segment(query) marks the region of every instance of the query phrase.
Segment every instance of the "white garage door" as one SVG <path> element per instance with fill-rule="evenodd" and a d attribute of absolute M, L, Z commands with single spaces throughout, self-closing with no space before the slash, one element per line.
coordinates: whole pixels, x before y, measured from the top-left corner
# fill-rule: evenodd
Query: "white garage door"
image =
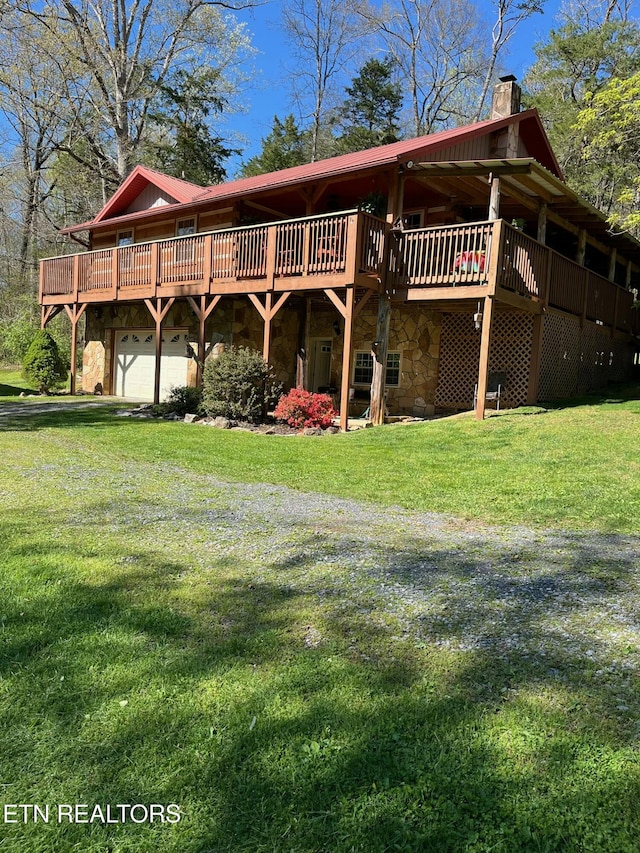
<path fill-rule="evenodd" d="M 114 395 L 141 400 L 153 400 L 155 368 L 155 332 L 141 331 L 117 332 L 115 350 L 116 354 L 114 375 L 115 383 Z M 187 382 L 187 369 L 189 360 L 186 354 L 186 346 L 190 337 L 183 331 L 168 330 L 163 333 L 160 386 L 160 400 L 165 399 L 172 386 L 184 386 Z"/>

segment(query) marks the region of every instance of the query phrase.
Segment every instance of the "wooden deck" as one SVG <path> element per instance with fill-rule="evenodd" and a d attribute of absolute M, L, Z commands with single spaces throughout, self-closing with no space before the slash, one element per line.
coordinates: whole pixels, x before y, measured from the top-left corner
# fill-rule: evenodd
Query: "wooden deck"
<path fill-rule="evenodd" d="M 288 221 L 211 232 L 48 259 L 41 262 L 40 301 L 43 306 L 84 305 L 92 303 L 211 295 L 275 293 L 357 287 L 378 290 L 385 260 L 385 242 L 391 230 L 386 222 L 362 212 L 352 211 Z M 532 313 L 541 313 L 547 305 L 621 332 L 640 333 L 639 311 L 633 309 L 632 292 L 568 259 L 500 220 L 391 233 L 388 282 L 403 300 L 439 303 L 493 297 L 498 301 Z"/>
<path fill-rule="evenodd" d="M 354 211 L 297 220 L 210 232 L 47 259 L 41 262 L 40 301 L 43 306 L 168 297 L 306 290 L 353 286 L 377 289 L 383 258 L 385 235 L 389 229 L 386 222 L 364 213 Z"/>

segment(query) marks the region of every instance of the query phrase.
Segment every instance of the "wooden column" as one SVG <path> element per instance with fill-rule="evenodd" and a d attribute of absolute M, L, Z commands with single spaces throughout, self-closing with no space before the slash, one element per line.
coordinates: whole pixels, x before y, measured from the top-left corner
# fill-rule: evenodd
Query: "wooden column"
<path fill-rule="evenodd" d="M 370 398 L 370 419 L 375 426 L 384 424 L 385 406 L 384 396 L 391 310 L 389 295 L 383 291 L 379 293 L 376 339 L 372 348 L 373 362 L 373 371 Z"/>
<path fill-rule="evenodd" d="M 491 221 L 496 220 L 500 218 L 500 178 L 492 175 L 489 176 L 490 188 L 490 196 L 488 218 Z"/>
<path fill-rule="evenodd" d="M 307 389 L 308 352 L 310 333 L 311 305 L 311 297 L 308 296 L 303 298 L 298 315 L 298 344 L 296 354 L 296 389 Z"/>
<path fill-rule="evenodd" d="M 193 296 L 186 297 L 199 321 L 198 348 L 198 352 L 196 382 L 197 387 L 201 387 L 204 367 L 207 355 L 206 346 L 206 322 L 208 318 L 218 304 L 222 296 L 218 295 L 212 297 L 211 302 L 207 305 L 208 296 L 205 293 L 199 296 L 199 305 Z"/>
<path fill-rule="evenodd" d="M 256 294 L 248 294 L 250 300 L 264 321 L 263 346 L 263 357 L 265 361 L 269 360 L 270 351 L 271 329 L 271 322 L 292 292 L 288 291 L 281 294 L 274 304 L 271 291 L 265 294 L 265 300 L 264 305 L 260 300 Z"/>
<path fill-rule="evenodd" d="M 547 203 L 542 203 L 539 208 L 538 212 L 537 231 L 537 241 L 546 245 L 547 210 Z"/>
<path fill-rule="evenodd" d="M 585 260 L 586 247 L 586 243 L 587 233 L 585 229 L 580 229 L 578 233 L 578 242 L 576 254 L 576 262 L 582 266 L 584 266 Z"/>
<path fill-rule="evenodd" d="M 486 396 L 488 381 L 488 368 L 492 328 L 493 298 L 487 296 L 484 300 L 479 367 L 477 397 L 475 415 L 476 419 L 483 420 L 485 414 Z"/>
<path fill-rule="evenodd" d="M 370 396 L 370 419 L 374 425 L 383 425 L 385 416 L 385 399 L 384 399 L 391 313 L 391 305 L 388 290 L 390 243 L 395 237 L 390 228 L 403 213 L 404 179 L 403 174 L 397 173 L 390 189 L 387 213 L 387 225 L 381 273 L 379 281 L 379 295 L 375 345 L 372 346 L 373 368 Z"/>
<path fill-rule="evenodd" d="M 344 319 L 343 357 L 342 362 L 341 390 L 340 403 L 340 429 L 346 432 L 348 428 L 350 373 L 353 319 L 354 299 L 354 288 L 348 288 L 346 294 L 346 299 Z"/>
<path fill-rule="evenodd" d="M 76 368 L 77 346 L 77 328 L 78 322 L 84 313 L 87 306 L 86 304 L 79 305 L 76 304 L 72 305 L 65 305 L 64 308 L 68 316 L 72 326 L 71 336 L 70 373 L 70 395 L 75 395 L 76 391 Z"/>
<path fill-rule="evenodd" d="M 175 297 L 166 298 L 158 297 L 155 300 L 145 299 L 145 303 L 155 322 L 155 361 L 154 384 L 154 404 L 157 405 L 160 401 L 161 358 L 162 352 L 162 322 L 175 301 Z"/>
<path fill-rule="evenodd" d="M 611 250 L 609 258 L 609 264 L 608 277 L 609 281 L 615 281 L 615 276 L 617 257 L 617 250 L 614 246 Z"/>

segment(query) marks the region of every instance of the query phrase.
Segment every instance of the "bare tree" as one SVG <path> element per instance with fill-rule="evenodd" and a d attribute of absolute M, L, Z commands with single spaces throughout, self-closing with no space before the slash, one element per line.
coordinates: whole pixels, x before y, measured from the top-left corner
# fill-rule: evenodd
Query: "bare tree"
<path fill-rule="evenodd" d="M 287 0 L 283 10 L 284 26 L 292 41 L 292 55 L 296 65 L 291 69 L 294 87 L 294 93 L 304 112 L 307 104 L 306 117 L 311 119 L 311 158 L 314 162 L 318 157 L 322 123 L 328 109 L 332 85 L 337 82 L 357 51 L 366 35 L 362 22 L 354 12 L 354 7 L 341 0 Z"/>
<path fill-rule="evenodd" d="M 37 265 L 37 235 L 43 208 L 54 190 L 54 185 L 46 173 L 57 151 L 59 141 L 65 130 L 68 114 L 61 96 L 62 76 L 60 67 L 49 61 L 43 35 L 35 22 L 27 20 L 17 27 L 15 18 L 9 21 L 5 18 L 0 40 L 3 62 L 0 68 L 0 109 L 4 118 L 6 134 L 3 148 L 11 165 L 7 171 L 12 175 L 11 192 L 13 199 L 13 221 L 18 237 L 17 277 L 23 286 L 34 279 L 33 274 Z M 42 44 L 43 51 L 33 51 L 34 43 Z M 11 205 L 9 198 L 5 197 L 5 204 Z"/>
<path fill-rule="evenodd" d="M 66 151 L 88 166 L 87 159 L 72 143 L 81 130 L 92 155 L 92 164 L 99 163 L 109 179 L 119 182 L 125 178 L 135 164 L 135 157 L 144 134 L 150 107 L 172 69 L 177 67 L 192 68 L 206 63 L 226 71 L 249 44 L 242 28 L 223 14 L 222 9 L 240 9 L 251 5 L 251 0 L 240 0 L 236 3 L 223 0 L 60 0 L 56 3 L 43 5 L 37 0 L 14 0 L 17 11 L 27 18 L 35 19 L 47 31 L 58 38 L 58 56 L 64 56 L 79 71 L 65 80 L 67 101 L 74 106 L 74 121 Z"/>
<path fill-rule="evenodd" d="M 493 0 L 492 4 L 496 10 L 497 16 L 492 29 L 490 57 L 476 111 L 473 120 L 477 121 L 481 118 L 487 96 L 493 77 L 499 54 L 511 39 L 521 23 L 535 14 L 543 11 L 544 0 Z"/>
<path fill-rule="evenodd" d="M 429 133 L 438 128 L 458 123 L 466 118 L 479 88 L 486 62 L 483 52 L 478 46 L 482 44 L 481 25 L 475 5 L 469 0 L 399 0 L 392 5 L 388 3 L 379 8 L 371 6 L 363 7 L 360 12 L 383 42 L 387 53 L 393 58 L 409 88 L 410 119 L 411 131 L 416 135 Z"/>

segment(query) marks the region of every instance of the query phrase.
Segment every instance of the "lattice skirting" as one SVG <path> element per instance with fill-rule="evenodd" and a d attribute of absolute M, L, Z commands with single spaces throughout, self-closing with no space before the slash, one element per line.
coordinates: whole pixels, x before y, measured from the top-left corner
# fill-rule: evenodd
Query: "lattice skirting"
<path fill-rule="evenodd" d="M 481 334 L 475 329 L 472 317 L 469 313 L 444 313 L 442 320 L 439 377 L 435 400 L 436 407 L 443 409 L 472 409 L 475 385 L 477 381 Z M 532 343 L 533 319 L 532 315 L 511 311 L 498 311 L 495 316 L 489 358 L 489 372 L 500 372 L 505 374 L 506 380 L 501 403 L 506 409 L 526 404 Z"/>
<path fill-rule="evenodd" d="M 604 388 L 608 382 L 624 381 L 630 378 L 633 364 L 633 348 L 629 342 L 621 339 L 612 339 L 609 333 L 596 324 L 588 321 L 580 328 L 579 318 L 549 309 L 544 318 L 543 340 L 538 400 L 558 399 Z"/>

